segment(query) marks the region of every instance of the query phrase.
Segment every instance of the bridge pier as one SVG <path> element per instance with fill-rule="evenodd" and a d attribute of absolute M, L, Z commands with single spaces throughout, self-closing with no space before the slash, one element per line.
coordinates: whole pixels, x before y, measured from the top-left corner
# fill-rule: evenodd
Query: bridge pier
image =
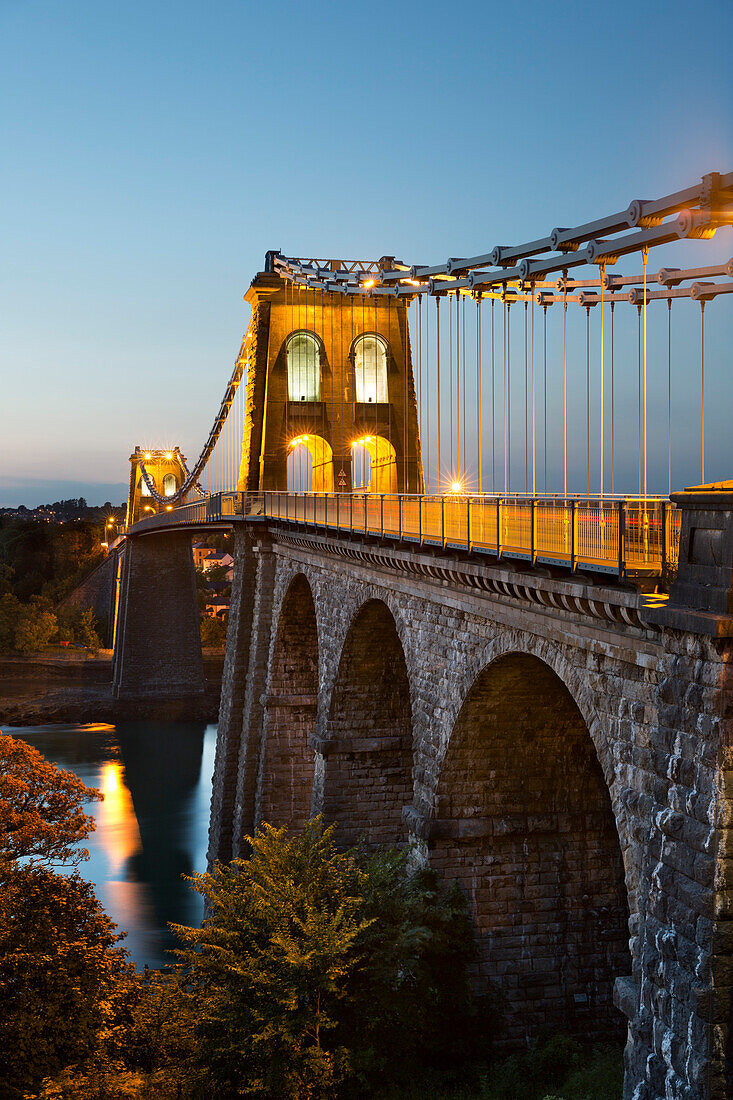
<path fill-rule="evenodd" d="M 205 695 L 205 681 L 199 624 L 199 616 L 190 533 L 173 531 L 127 537 L 122 561 L 113 668 L 113 694 L 120 699 L 154 699 L 199 700 Z"/>

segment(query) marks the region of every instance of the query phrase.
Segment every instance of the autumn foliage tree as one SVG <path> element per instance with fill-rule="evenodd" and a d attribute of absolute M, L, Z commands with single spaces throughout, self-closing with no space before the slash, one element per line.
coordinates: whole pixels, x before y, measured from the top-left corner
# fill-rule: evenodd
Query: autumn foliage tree
<path fill-rule="evenodd" d="M 91 886 L 77 874 L 78 864 L 89 854 L 79 846 L 94 828 L 94 819 L 85 813 L 84 803 L 103 797 L 99 791 L 85 786 L 75 775 L 59 769 L 26 743 L 0 734 L 0 1006 L 0 1095 L 10 1098 L 24 1096 L 44 1078 L 72 1062 L 89 1057 L 111 1027 L 131 969 L 117 943 L 122 938 L 98 902 Z M 59 874 L 60 869 L 72 870 L 70 875 Z"/>
<path fill-rule="evenodd" d="M 59 769 L 24 741 L 0 734 L 0 867 L 26 858 L 35 864 L 76 866 L 88 857 L 88 851 L 78 846 L 95 828 L 94 818 L 85 812 L 83 804 L 104 798 L 100 790 L 88 787 L 73 773 Z"/>

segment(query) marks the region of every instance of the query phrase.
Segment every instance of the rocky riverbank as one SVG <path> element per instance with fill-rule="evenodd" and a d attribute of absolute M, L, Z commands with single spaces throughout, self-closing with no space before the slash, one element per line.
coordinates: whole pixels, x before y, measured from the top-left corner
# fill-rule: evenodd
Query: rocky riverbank
<path fill-rule="evenodd" d="M 207 688 L 204 696 L 168 699 L 149 696 L 120 700 L 112 696 L 112 651 L 102 651 L 96 655 L 82 653 L 2 657 L 0 661 L 0 726 L 20 726 L 67 722 L 73 723 L 130 721 L 143 719 L 161 721 L 198 720 L 213 722 L 217 721 L 224 656 L 223 651 L 206 651 L 204 660 Z"/>

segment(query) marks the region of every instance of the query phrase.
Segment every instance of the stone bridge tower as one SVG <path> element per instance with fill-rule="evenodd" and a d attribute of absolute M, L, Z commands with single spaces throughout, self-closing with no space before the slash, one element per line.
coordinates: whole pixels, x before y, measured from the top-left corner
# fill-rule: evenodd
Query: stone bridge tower
<path fill-rule="evenodd" d="M 155 513 L 162 507 L 149 492 L 141 473 L 140 462 L 144 463 L 146 471 L 152 479 L 157 492 L 164 496 L 173 496 L 185 479 L 184 458 L 178 446 L 167 449 L 154 448 L 146 449 L 137 446 L 130 456 L 130 477 L 126 518 L 126 524 L 128 528 L 137 521 Z"/>
<path fill-rule="evenodd" d="M 247 369 L 246 413 L 238 488 L 243 491 L 300 489 L 318 492 L 349 491 L 355 487 L 367 492 L 420 492 L 424 489 L 416 402 L 407 319 L 408 298 L 344 295 L 291 284 L 273 271 L 268 252 L 267 271 L 257 274 L 244 298 L 252 306 L 252 316 L 242 349 Z M 364 477 L 352 477 L 360 449 Z M 297 454 L 301 481 L 295 479 Z"/>

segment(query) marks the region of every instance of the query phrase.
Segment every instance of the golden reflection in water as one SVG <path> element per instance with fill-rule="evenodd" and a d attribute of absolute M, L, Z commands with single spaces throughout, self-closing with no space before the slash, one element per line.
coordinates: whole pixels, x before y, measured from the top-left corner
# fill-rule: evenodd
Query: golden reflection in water
<path fill-rule="evenodd" d="M 102 767 L 100 786 L 104 794 L 104 801 L 97 807 L 97 836 L 99 845 L 105 853 L 109 862 L 109 870 L 107 878 L 111 880 L 117 879 L 124 870 L 127 861 L 142 849 L 141 839 L 137 821 L 129 791 L 124 782 L 124 770 L 121 764 L 114 762 L 107 762 Z"/>

